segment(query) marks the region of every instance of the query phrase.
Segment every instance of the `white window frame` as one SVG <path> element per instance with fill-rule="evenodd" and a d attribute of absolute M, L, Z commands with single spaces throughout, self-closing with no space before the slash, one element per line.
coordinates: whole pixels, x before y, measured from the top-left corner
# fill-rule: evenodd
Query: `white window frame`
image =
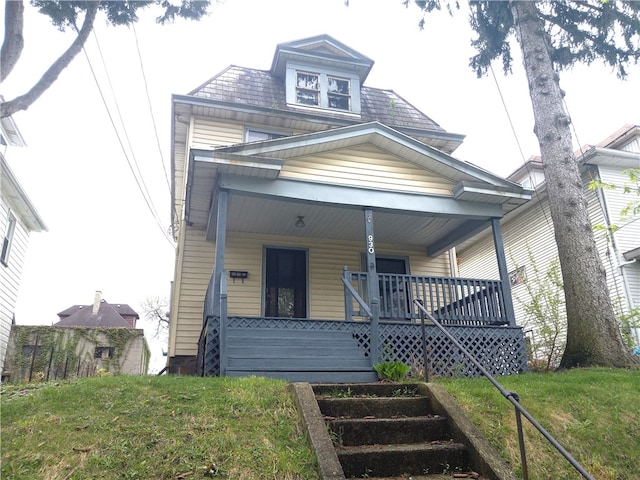
<path fill-rule="evenodd" d="M 290 64 L 287 66 L 286 83 L 286 92 L 287 104 L 301 108 L 318 109 L 324 109 L 332 112 L 351 113 L 360 114 L 360 81 L 357 75 L 333 70 L 321 71 L 316 67 L 303 65 Z M 317 91 L 319 96 L 317 104 L 311 104 L 298 102 L 298 93 L 301 89 L 308 90 L 306 86 L 304 87 L 298 85 L 298 74 L 317 75 L 318 79 L 318 90 L 312 89 L 308 91 Z M 331 79 L 348 82 L 348 94 L 341 93 L 330 91 L 329 87 Z M 330 107 L 330 96 L 348 98 L 348 109 L 334 107 Z"/>
<path fill-rule="evenodd" d="M 5 266 L 9 266 L 9 258 L 13 241 L 14 234 L 17 221 L 16 218 L 10 210 L 9 210 L 7 218 L 7 222 L 2 242 L 0 253 L 0 262 Z"/>
<path fill-rule="evenodd" d="M 289 136 L 291 135 L 287 133 L 265 130 L 263 129 L 246 127 L 244 131 L 244 142 L 249 143 L 259 141 L 264 141 Z M 260 136 L 264 136 L 264 138 L 257 138 L 251 139 L 251 134 Z"/>

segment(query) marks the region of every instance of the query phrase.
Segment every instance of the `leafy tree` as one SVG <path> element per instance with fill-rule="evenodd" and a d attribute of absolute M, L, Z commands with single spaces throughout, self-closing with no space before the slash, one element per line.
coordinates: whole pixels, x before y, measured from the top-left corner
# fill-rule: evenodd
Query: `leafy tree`
<path fill-rule="evenodd" d="M 210 2 L 198 0 L 181 0 L 178 5 L 169 0 L 123 1 L 119 0 L 69 1 L 61 1 L 31 0 L 31 5 L 38 8 L 39 12 L 50 17 L 52 24 L 61 31 L 69 29 L 75 30 L 77 35 L 74 41 L 46 71 L 31 89 L 24 94 L 0 104 L 0 117 L 7 117 L 19 111 L 25 110 L 37 100 L 56 80 L 60 74 L 71 62 L 82 49 L 94 25 L 95 20 L 99 12 L 105 13 L 107 23 L 115 26 L 130 25 L 138 21 L 138 11 L 153 6 L 162 7 L 162 14 L 155 20 L 161 25 L 179 18 L 198 20 L 207 13 Z M 24 24 L 24 4 L 22 0 L 5 1 L 5 31 L 3 43 L 0 52 L 0 82 L 5 80 L 19 61 L 24 44 L 23 28 Z"/>
<path fill-rule="evenodd" d="M 470 65 L 479 76 L 485 75 L 493 60 L 500 59 L 506 74 L 512 69 L 511 40 L 515 37 L 521 51 L 529 87 L 535 122 L 534 131 L 538 139 L 546 180 L 565 293 L 567 316 L 567 342 L 560 366 L 564 368 L 595 365 L 610 366 L 627 366 L 633 361 L 624 344 L 608 291 L 604 269 L 597 252 L 579 170 L 573 151 L 570 120 L 563 103 L 563 93 L 559 84 L 559 72 L 579 62 L 589 64 L 597 60 L 611 66 L 622 79 L 627 75 L 626 67 L 640 59 L 640 2 L 617 0 L 565 0 L 557 1 L 470 1 L 470 25 L 477 36 L 471 41 L 477 52 L 470 60 Z M 425 25 L 427 14 L 444 6 L 452 12 L 452 4 L 447 0 L 416 0 L 423 13 L 421 26 Z"/>

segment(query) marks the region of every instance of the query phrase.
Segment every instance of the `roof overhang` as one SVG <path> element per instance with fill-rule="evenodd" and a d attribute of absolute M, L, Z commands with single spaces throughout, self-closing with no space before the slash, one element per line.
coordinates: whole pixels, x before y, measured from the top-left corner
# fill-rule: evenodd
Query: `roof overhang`
<path fill-rule="evenodd" d="M 608 148 L 596 147 L 592 147 L 580 157 L 580 163 L 587 165 L 598 165 L 625 168 L 640 168 L 640 153 L 629 152 Z"/>
<path fill-rule="evenodd" d="M 624 252 L 623 256 L 627 261 L 631 261 L 635 260 L 636 261 L 640 261 L 640 247 L 633 249 L 626 252 Z"/>
<path fill-rule="evenodd" d="M 3 156 L 0 154 L 0 191 L 3 197 L 7 199 L 12 208 L 18 215 L 22 222 L 29 230 L 38 232 L 47 230 L 47 227 L 6 162 Z"/>
<path fill-rule="evenodd" d="M 376 234 L 379 242 L 400 241 L 425 247 L 429 255 L 436 255 L 452 247 L 462 239 L 489 226 L 489 219 L 502 217 L 505 213 L 530 199 L 530 192 L 515 184 L 473 165 L 456 159 L 380 123 L 374 122 L 307 134 L 245 144 L 208 149 L 191 149 L 189 156 L 186 201 L 186 220 L 193 227 L 205 230 L 206 239 L 215 240 L 215 226 L 217 222 L 217 193 L 222 190 L 229 192 L 228 228 L 233 231 L 355 240 L 360 238 L 361 215 L 364 207 L 373 208 L 376 213 Z M 330 184 L 281 178 L 281 170 L 287 159 L 358 146 L 362 144 L 373 145 L 398 157 L 450 179 L 456 186 L 453 195 L 438 195 L 351 185 Z M 301 215 L 306 216 L 308 227 L 303 230 L 294 228 L 294 220 Z"/>

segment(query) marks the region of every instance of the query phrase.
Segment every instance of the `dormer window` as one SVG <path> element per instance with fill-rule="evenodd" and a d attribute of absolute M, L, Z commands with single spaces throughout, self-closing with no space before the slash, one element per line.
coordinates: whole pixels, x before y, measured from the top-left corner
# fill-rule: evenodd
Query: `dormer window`
<path fill-rule="evenodd" d="M 295 94 L 294 103 L 305 106 L 315 107 L 340 110 L 348 112 L 357 111 L 353 109 L 354 101 L 352 98 L 352 88 L 353 78 L 347 78 L 325 73 L 318 73 L 302 70 L 295 70 Z"/>
<path fill-rule="evenodd" d="M 320 75 L 318 74 L 301 72 L 297 72 L 296 91 L 296 102 L 303 105 L 320 106 Z"/>
<path fill-rule="evenodd" d="M 350 83 L 348 79 L 344 79 L 328 76 L 328 99 L 329 107 L 344 110 L 350 110 Z"/>

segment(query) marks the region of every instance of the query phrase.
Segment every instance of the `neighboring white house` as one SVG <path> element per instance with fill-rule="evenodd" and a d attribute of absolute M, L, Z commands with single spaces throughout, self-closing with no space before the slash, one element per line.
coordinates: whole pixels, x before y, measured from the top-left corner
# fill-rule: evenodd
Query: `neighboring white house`
<path fill-rule="evenodd" d="M 608 238 L 603 231 L 596 231 L 596 243 L 606 274 L 611 298 L 617 311 L 627 314 L 634 308 L 640 308 L 640 217 L 622 218 L 621 211 L 631 201 L 637 201 L 638 197 L 623 192 L 623 186 L 630 183 L 629 176 L 623 173 L 626 169 L 640 168 L 640 127 L 636 125 L 627 125 L 596 145 L 583 147 L 578 154 L 592 224 L 607 227 L 614 225 L 618 228 Z M 530 329 L 523 306 L 530 299 L 524 280 L 534 274 L 529 251 L 539 272 L 544 273 L 558 256 L 541 161 L 537 158 L 533 158 L 509 176 L 510 180 L 535 189 L 536 193 L 531 201 L 507 214 L 501 221 L 506 256 L 511 279 L 515 313 L 518 324 Z M 498 273 L 491 237 L 485 233 L 466 241 L 457 251 L 460 275 L 464 277 L 495 278 Z M 588 189 L 590 180 L 596 180 L 618 187 L 613 189 Z M 640 332 L 636 329 L 633 333 L 636 345 L 640 344 Z"/>
<path fill-rule="evenodd" d="M 21 147 L 26 145 L 11 116 L 0 119 L 0 277 L 0 371 L 2 371 L 9 334 L 14 317 L 14 313 L 27 245 L 30 232 L 34 231 L 38 232 L 46 230 L 46 226 L 40 217 L 10 168 L 5 158 L 8 147 Z"/>

